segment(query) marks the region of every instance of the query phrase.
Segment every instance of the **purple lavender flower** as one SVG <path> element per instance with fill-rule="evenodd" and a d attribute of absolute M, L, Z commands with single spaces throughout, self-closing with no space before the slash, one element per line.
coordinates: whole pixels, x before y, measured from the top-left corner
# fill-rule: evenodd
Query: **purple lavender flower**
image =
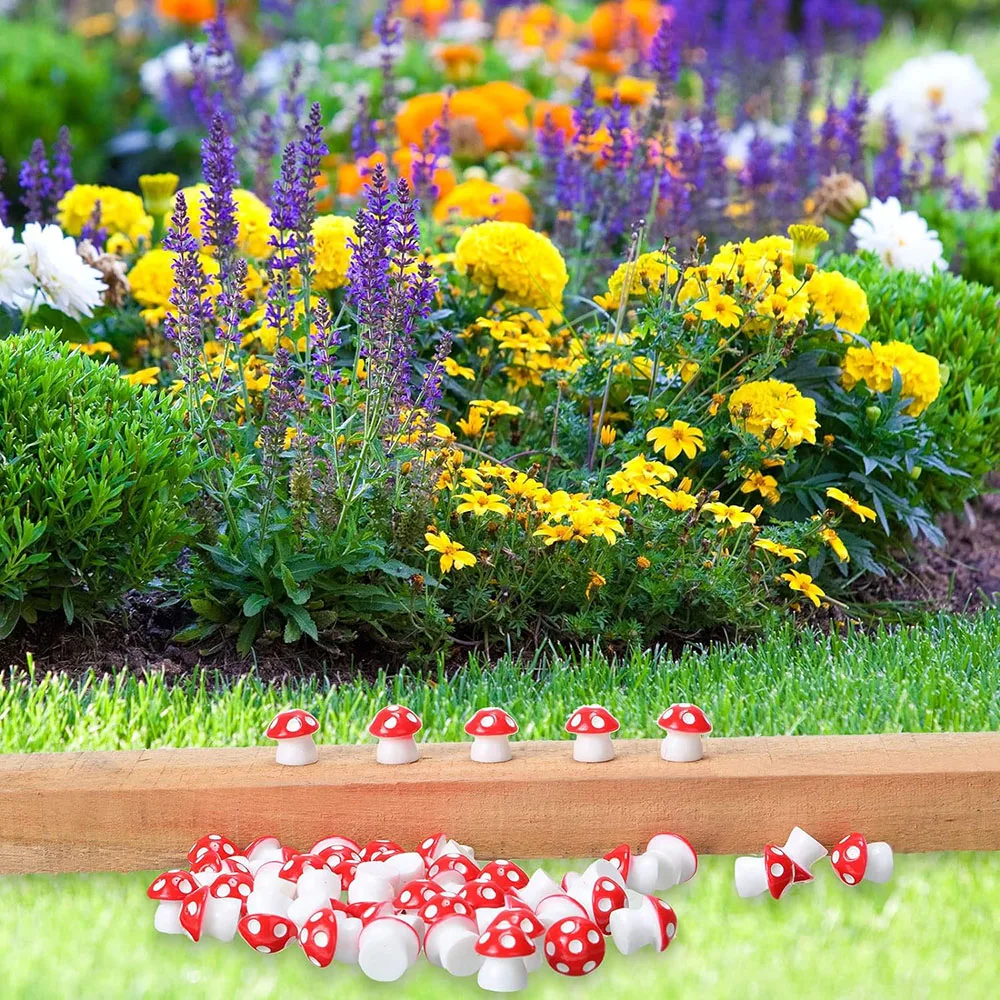
<path fill-rule="evenodd" d="M 266 112 L 261 117 L 250 143 L 254 179 L 253 184 L 254 193 L 265 203 L 269 205 L 273 176 L 274 159 L 279 149 L 272 116 Z"/>
<path fill-rule="evenodd" d="M 993 147 L 991 176 L 989 188 L 987 196 L 987 203 L 993 211 L 1000 211 L 1000 136 L 998 136 Z"/>
<path fill-rule="evenodd" d="M 868 111 L 868 96 L 863 90 L 859 81 L 855 81 L 844 114 L 843 126 L 840 138 L 845 153 L 847 170 L 856 178 L 864 178 L 864 162 L 862 138 Z"/>
<path fill-rule="evenodd" d="M 384 319 L 389 297 L 389 235 L 396 209 L 390 200 L 387 176 L 382 163 L 376 163 L 369 182 L 365 187 L 365 203 L 358 211 L 355 228 L 355 237 L 349 241 L 352 248 L 352 257 L 348 267 L 347 298 L 357 315 L 359 325 L 370 330 L 379 330 Z"/>
<path fill-rule="evenodd" d="M 19 182 L 21 189 L 21 202 L 26 210 L 26 222 L 47 222 L 46 206 L 52 195 L 52 182 L 44 142 L 39 137 L 32 145 L 30 155 L 22 164 L 19 176 Z"/>
<path fill-rule="evenodd" d="M 373 27 L 380 40 L 381 112 L 386 125 L 386 139 L 391 152 L 392 125 L 395 117 L 397 105 L 394 56 L 394 49 L 402 39 L 402 24 L 395 14 L 397 0 L 385 0 L 385 7 L 376 14 Z"/>
<path fill-rule="evenodd" d="M 106 229 L 102 225 L 102 207 L 100 199 L 96 199 L 93 208 L 89 217 L 82 227 L 80 237 L 81 241 L 89 242 L 94 248 L 102 251 L 106 243 L 108 234 Z"/>
<path fill-rule="evenodd" d="M 237 51 L 228 29 L 225 6 L 225 0 L 218 0 L 216 16 L 205 25 L 207 63 L 211 66 L 212 76 L 216 91 L 215 112 L 224 114 L 229 131 L 234 131 L 238 121 L 243 115 L 242 100 L 243 72 Z"/>
<path fill-rule="evenodd" d="M 233 193 L 239 181 L 236 165 L 236 148 L 230 136 L 226 119 L 222 112 L 216 112 L 211 122 L 208 135 L 201 145 L 202 172 L 209 190 L 203 194 L 200 210 L 203 241 L 206 246 L 215 247 L 223 270 L 235 255 L 238 230 L 236 215 L 236 206 Z"/>
<path fill-rule="evenodd" d="M 324 297 L 319 297 L 313 314 L 314 328 L 310 333 L 311 349 L 312 380 L 318 386 L 325 389 L 333 385 L 337 378 L 336 366 L 336 352 L 340 344 L 340 331 L 334 328 L 328 300 Z M 327 407 L 334 405 L 331 393 L 324 392 L 322 397 L 323 405 Z"/>
<path fill-rule="evenodd" d="M 5 224 L 9 208 L 8 201 L 0 189 L 0 224 Z M 3 179 L 6 174 L 6 164 L 2 156 L 0 159 L 0 183 Z"/>
<path fill-rule="evenodd" d="M 935 139 L 930 147 L 931 169 L 929 181 L 932 190 L 943 190 L 949 187 L 949 177 L 947 169 L 948 141 L 944 134 L 940 134 Z"/>
<path fill-rule="evenodd" d="M 673 27 L 667 18 L 663 18 L 652 41 L 650 51 L 650 69 L 657 84 L 657 96 L 661 101 L 665 100 L 675 84 L 679 74 L 680 58 Z"/>
<path fill-rule="evenodd" d="M 362 95 L 358 101 L 358 111 L 351 132 L 351 149 L 356 160 L 372 155 L 378 148 L 374 123 L 370 115 L 367 99 Z"/>
<path fill-rule="evenodd" d="M 73 151 L 69 129 L 65 126 L 61 126 L 53 150 L 52 187 L 51 195 L 52 213 L 54 217 L 58 210 L 58 204 L 66 193 L 74 186 L 72 163 Z"/>
<path fill-rule="evenodd" d="M 891 114 L 886 114 L 885 121 L 884 148 L 876 155 L 873 165 L 873 195 L 881 200 L 891 196 L 895 196 L 905 200 L 906 196 L 903 163 L 900 153 L 901 142 L 895 120 Z"/>

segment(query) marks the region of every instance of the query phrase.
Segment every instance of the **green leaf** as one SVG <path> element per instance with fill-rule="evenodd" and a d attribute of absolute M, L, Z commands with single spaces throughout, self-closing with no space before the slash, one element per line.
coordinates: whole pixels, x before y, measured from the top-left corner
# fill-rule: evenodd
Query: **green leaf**
<path fill-rule="evenodd" d="M 248 618 L 252 618 L 257 615 L 270 605 L 271 601 L 267 595 L 261 594 L 252 594 L 246 598 L 243 604 L 242 611 L 244 616 Z"/>

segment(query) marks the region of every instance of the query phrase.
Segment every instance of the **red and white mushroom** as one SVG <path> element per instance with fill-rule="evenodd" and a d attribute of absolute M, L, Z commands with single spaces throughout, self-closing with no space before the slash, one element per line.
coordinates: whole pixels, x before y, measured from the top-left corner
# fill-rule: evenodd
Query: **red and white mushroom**
<path fill-rule="evenodd" d="M 158 903 L 154 916 L 154 927 L 158 932 L 168 934 L 181 934 L 185 932 L 180 922 L 180 915 L 183 900 L 198 888 L 196 883 L 190 873 L 179 869 L 166 871 L 155 878 L 146 891 L 148 898 Z"/>
<path fill-rule="evenodd" d="M 339 835 L 331 835 L 318 841 L 309 849 L 308 853 L 324 856 L 333 852 L 342 856 L 349 853 L 360 854 L 361 847 L 355 840 Z"/>
<path fill-rule="evenodd" d="M 205 885 L 197 888 L 183 900 L 179 916 L 179 922 L 183 931 L 196 943 L 201 939 L 207 905 L 209 897 L 209 887 Z"/>
<path fill-rule="evenodd" d="M 499 883 L 507 889 L 512 889 L 518 892 L 528 885 L 529 879 L 525 871 L 513 862 L 503 859 L 497 859 L 485 865 L 477 879 L 478 881 Z"/>
<path fill-rule="evenodd" d="M 260 913 L 247 915 L 240 919 L 238 930 L 240 935 L 254 950 L 263 954 L 274 954 L 283 950 L 288 943 L 296 937 L 295 928 L 286 918 L 273 914 Z"/>
<path fill-rule="evenodd" d="M 800 867 L 810 871 L 815 863 L 827 855 L 827 850 L 824 845 L 810 835 L 800 827 L 796 825 L 791 832 L 782 850 L 797 863 Z"/>
<path fill-rule="evenodd" d="M 294 766 L 302 766 L 315 763 L 319 757 L 313 736 L 319 730 L 319 723 L 313 715 L 301 709 L 289 709 L 280 712 L 273 718 L 265 733 L 266 737 L 277 741 L 276 762 L 281 765 Z"/>
<path fill-rule="evenodd" d="M 509 737 L 518 733 L 518 725 L 512 716 L 502 709 L 493 707 L 478 710 L 465 725 L 465 732 L 473 737 L 473 742 L 470 752 L 471 760 L 481 763 L 502 763 L 512 759 Z"/>
<path fill-rule="evenodd" d="M 469 901 L 446 893 L 438 893 L 428 899 L 417 913 L 427 928 L 424 939 L 424 950 L 429 962 L 455 976 L 464 977 L 477 973 L 483 964 L 483 958 L 476 953 L 476 945 L 479 935 L 472 905 Z"/>
<path fill-rule="evenodd" d="M 552 925 L 546 932 L 544 940 L 544 952 L 546 960 L 552 969 L 562 975 L 576 977 L 591 974 L 601 963 L 606 955 L 604 937 L 596 925 L 587 917 L 570 917 Z"/>
<path fill-rule="evenodd" d="M 221 859 L 230 858 L 239 854 L 237 847 L 234 842 L 219 834 L 207 834 L 194 843 L 187 853 L 187 860 L 192 864 L 200 863 L 208 853 L 213 852 Z"/>
<path fill-rule="evenodd" d="M 252 877 L 248 875 L 230 873 L 221 875 L 209 886 L 202 927 L 202 933 L 224 942 L 230 942 L 235 936 L 240 918 L 246 911 L 246 902 L 252 889 Z"/>
<path fill-rule="evenodd" d="M 640 859 L 655 856 L 660 859 L 659 871 L 652 891 L 664 891 L 693 878 L 698 869 L 698 854 L 688 839 L 676 833 L 665 832 L 655 835 L 647 844 L 645 854 L 633 858 L 633 869 Z M 639 886 L 629 883 L 629 887 L 644 892 Z"/>
<path fill-rule="evenodd" d="M 735 882 L 737 894 L 742 898 L 751 898 L 768 891 L 774 899 L 780 899 L 790 885 L 812 881 L 813 877 L 809 871 L 801 866 L 781 848 L 775 845 L 766 845 L 763 858 L 751 857 L 740 857 L 735 860 Z"/>
<path fill-rule="evenodd" d="M 580 707 L 567 719 L 565 730 L 575 737 L 573 755 L 576 761 L 586 763 L 597 763 L 611 760 L 615 756 L 611 735 L 619 730 L 621 724 L 607 709 L 598 705 L 585 705 Z"/>
<path fill-rule="evenodd" d="M 307 958 L 316 966 L 322 968 L 329 966 L 334 959 L 336 953 L 339 934 L 339 927 L 335 911 L 328 906 L 317 910 L 306 918 L 298 934 L 298 942 Z"/>
<path fill-rule="evenodd" d="M 252 874 L 256 875 L 258 869 L 267 862 L 285 860 L 283 856 L 283 849 L 279 839 L 273 836 L 263 836 L 258 838 L 246 847 L 242 853 L 242 857 L 246 858 L 248 866 Z"/>
<path fill-rule="evenodd" d="M 426 879 L 418 879 L 407 882 L 392 901 L 393 908 L 398 912 L 418 912 L 429 899 L 440 894 L 442 890 L 440 885 L 432 880 Z"/>
<path fill-rule="evenodd" d="M 672 705 L 662 713 L 657 723 L 660 728 L 666 731 L 666 736 L 661 743 L 661 756 L 663 760 L 671 762 L 695 762 L 703 758 L 703 746 L 702 737 L 713 729 L 703 710 L 690 703 L 679 703 Z"/>
<path fill-rule="evenodd" d="M 643 896 L 639 906 L 618 909 L 611 914 L 609 922 L 609 931 L 618 950 L 626 956 L 648 946 L 659 952 L 666 950 L 677 930 L 677 915 L 670 905 L 656 896 L 648 894 Z"/>
<path fill-rule="evenodd" d="M 519 897 L 535 910 L 543 898 L 561 893 L 561 886 L 543 869 L 539 868 L 531 875 L 526 886 L 518 891 Z"/>
<path fill-rule="evenodd" d="M 558 892 L 549 896 L 544 897 L 535 907 L 536 916 L 547 926 L 551 926 L 563 919 L 588 916 L 586 909 L 579 901 L 566 893 Z"/>
<path fill-rule="evenodd" d="M 603 933 L 609 934 L 609 922 L 614 912 L 627 907 L 628 903 L 626 890 L 619 882 L 607 877 L 601 877 L 594 882 L 591 895 L 590 904 L 587 908 L 594 922 Z"/>
<path fill-rule="evenodd" d="M 835 846 L 831 853 L 831 863 L 841 881 L 846 885 L 853 886 L 865 880 L 875 883 L 885 883 L 892 877 L 894 866 L 893 850 L 887 842 L 868 843 L 862 833 L 854 832 L 841 839 Z"/>
<path fill-rule="evenodd" d="M 528 975 L 525 961 L 535 953 L 535 946 L 530 937 L 516 923 L 502 928 L 490 927 L 480 935 L 475 946 L 476 953 L 484 959 L 477 977 L 477 984 L 484 990 L 495 992 L 514 992 L 527 987 Z"/>
<path fill-rule="evenodd" d="M 416 962 L 421 949 L 421 936 L 413 924 L 399 916 L 386 915 L 377 917 L 364 925 L 359 938 L 359 952 L 358 963 L 363 973 L 370 979 L 380 982 L 394 982 L 403 976 Z"/>
<path fill-rule="evenodd" d="M 457 897 L 465 901 L 475 912 L 475 916 L 479 931 L 483 931 L 492 923 L 496 916 L 507 907 L 507 892 L 504 887 L 490 881 L 481 881 L 477 879 L 467 883 L 457 891 Z"/>
<path fill-rule="evenodd" d="M 446 890 L 457 891 L 466 883 L 475 880 L 481 873 L 479 867 L 468 858 L 460 854 L 447 854 L 438 858 L 427 870 L 427 877 L 437 882 Z"/>
<path fill-rule="evenodd" d="M 532 941 L 535 947 L 533 954 L 524 958 L 526 970 L 529 974 L 540 968 L 543 960 L 542 949 L 543 939 L 547 928 L 537 917 L 529 907 L 524 906 L 512 907 L 499 912 L 486 930 L 502 931 L 516 924 Z"/>
<path fill-rule="evenodd" d="M 379 740 L 376 752 L 376 762 L 389 765 L 412 763 L 419 759 L 419 750 L 413 737 L 421 729 L 422 723 L 418 716 L 405 706 L 392 704 L 382 709 L 376 714 L 368 728 L 368 732 Z"/>

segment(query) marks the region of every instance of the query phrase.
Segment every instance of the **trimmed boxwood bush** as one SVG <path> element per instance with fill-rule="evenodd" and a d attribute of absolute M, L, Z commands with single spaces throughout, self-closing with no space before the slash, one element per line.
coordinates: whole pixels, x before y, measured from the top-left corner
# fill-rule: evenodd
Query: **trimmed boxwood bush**
<path fill-rule="evenodd" d="M 949 461 L 970 476 L 966 479 L 923 470 L 929 481 L 922 484 L 925 501 L 935 511 L 955 511 L 981 490 L 985 476 L 1000 467 L 1000 292 L 946 272 L 929 277 L 886 270 L 880 261 L 870 254 L 839 256 L 823 263 L 826 269 L 837 269 L 859 282 L 867 293 L 871 319 L 864 335 L 871 341 L 902 340 L 936 357 L 946 369 L 946 380 L 939 397 L 923 415 Z"/>
<path fill-rule="evenodd" d="M 946 208 L 939 197 L 929 196 L 919 202 L 917 209 L 939 233 L 951 270 L 965 278 L 1000 290 L 1000 212 L 979 210 L 971 211 L 958 211 Z"/>
<path fill-rule="evenodd" d="M 39 612 L 62 611 L 68 620 L 114 602 L 128 589 L 147 583 L 176 553 L 184 538 L 183 492 L 193 465 L 185 429 L 169 398 L 127 383 L 116 366 L 95 363 L 59 342 L 53 334 L 34 332 L 0 341 L 0 636 L 9 634 L 19 620 L 34 622 Z"/>

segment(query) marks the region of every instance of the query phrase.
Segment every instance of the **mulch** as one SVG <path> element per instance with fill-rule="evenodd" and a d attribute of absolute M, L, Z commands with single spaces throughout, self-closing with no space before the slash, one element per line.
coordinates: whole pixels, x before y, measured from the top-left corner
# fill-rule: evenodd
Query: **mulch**
<path fill-rule="evenodd" d="M 373 635 L 361 636 L 347 646 L 321 649 L 306 645 L 290 648 L 279 643 L 256 650 L 251 658 L 239 655 L 231 641 L 212 651 L 177 642 L 176 633 L 193 619 L 180 601 L 148 594 L 129 594 L 121 608 L 103 618 L 69 626 L 53 617 L 18 631 L 0 643 L 0 671 L 10 665 L 23 666 L 30 653 L 37 671 L 56 671 L 78 675 L 90 669 L 111 674 L 127 666 L 138 673 L 148 668 L 162 671 L 169 677 L 182 678 L 198 665 L 232 677 L 252 670 L 263 679 L 280 680 L 296 676 L 323 675 L 332 679 L 349 674 L 374 676 L 380 670 L 396 670 L 406 662 L 406 650 L 390 647 Z M 941 523 L 948 541 L 941 549 L 922 543 L 896 574 L 869 585 L 864 598 L 883 608 L 888 601 L 904 611 L 944 610 L 966 614 L 995 603 L 1000 594 L 1000 475 L 991 484 L 999 492 L 984 495 L 966 509 L 962 517 L 950 516 Z M 665 648 L 677 649 L 688 641 L 702 642 L 726 638 L 720 634 L 671 638 Z M 466 658 L 471 645 L 458 643 L 450 653 L 450 664 L 457 668 Z M 491 650 L 478 647 L 477 651 L 489 658 Z"/>

